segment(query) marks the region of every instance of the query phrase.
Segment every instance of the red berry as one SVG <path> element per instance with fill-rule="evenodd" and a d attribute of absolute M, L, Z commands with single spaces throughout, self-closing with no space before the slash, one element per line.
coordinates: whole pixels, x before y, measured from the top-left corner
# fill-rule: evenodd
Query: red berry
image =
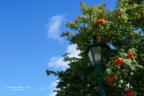
<path fill-rule="evenodd" d="M 127 55 L 128 58 L 132 58 L 134 56 L 134 52 L 130 51 L 129 51 Z"/>
<path fill-rule="evenodd" d="M 106 80 L 110 85 L 112 83 L 114 79 L 113 76 L 108 76 L 106 79 Z"/>
<path fill-rule="evenodd" d="M 110 75 L 112 76 L 108 76 L 106 79 L 106 80 L 110 85 L 114 80 L 118 80 L 118 79 L 117 75 Z"/>
<path fill-rule="evenodd" d="M 106 80 L 110 85 L 115 79 L 116 81 L 115 76 L 111 76 L 113 75 L 109 76 L 106 78 Z"/>
<path fill-rule="evenodd" d="M 127 96 L 134 96 L 134 94 L 132 90 L 127 90 Z"/>
<path fill-rule="evenodd" d="M 117 58 L 119 59 L 116 59 L 114 63 L 117 65 L 120 65 L 124 63 L 122 59 L 121 58 Z"/>

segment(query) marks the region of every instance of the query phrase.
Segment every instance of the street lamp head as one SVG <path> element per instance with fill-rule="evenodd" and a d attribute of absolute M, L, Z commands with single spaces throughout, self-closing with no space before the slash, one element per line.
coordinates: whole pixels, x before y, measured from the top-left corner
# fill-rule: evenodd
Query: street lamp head
<path fill-rule="evenodd" d="M 104 63 L 105 65 L 107 58 L 107 53 L 109 52 L 110 48 L 108 45 L 108 44 L 103 43 L 101 40 L 98 40 L 94 38 L 92 38 L 91 43 L 88 49 L 88 56 L 90 61 L 93 67 L 94 66 L 103 66 Z"/>
<path fill-rule="evenodd" d="M 96 47 L 92 47 L 89 49 L 88 56 L 90 60 L 92 65 L 95 66 L 93 65 L 98 65 L 101 61 L 101 47 L 99 46 L 94 46 Z"/>

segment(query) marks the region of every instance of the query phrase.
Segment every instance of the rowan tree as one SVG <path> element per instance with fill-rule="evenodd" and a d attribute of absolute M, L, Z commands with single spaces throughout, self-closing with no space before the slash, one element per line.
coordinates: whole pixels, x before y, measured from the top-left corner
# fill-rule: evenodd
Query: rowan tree
<path fill-rule="evenodd" d="M 56 72 L 59 80 L 57 87 L 58 88 L 56 96 L 99 96 L 99 85 L 96 79 L 100 76 L 103 76 L 104 80 L 105 89 L 106 89 L 107 96 L 144 96 L 144 4 L 143 0 L 118 0 L 116 5 L 117 5 L 115 9 L 111 11 L 107 9 L 105 3 L 97 6 L 89 6 L 82 2 L 81 3 L 81 14 L 72 22 L 67 22 L 66 25 L 67 26 L 74 31 L 70 32 L 65 32 L 61 35 L 66 37 L 71 44 L 76 44 L 78 49 L 82 52 L 80 54 L 81 58 L 71 58 L 66 55 L 65 57 L 65 61 L 69 61 L 69 67 L 64 71 Z M 91 38 L 95 38 L 96 41 L 100 39 L 104 43 L 112 46 L 116 53 L 109 53 L 107 56 L 107 62 L 105 65 L 105 72 L 102 74 L 96 73 L 93 66 L 90 65 L 90 61 L 87 55 L 87 51 L 90 44 Z"/>

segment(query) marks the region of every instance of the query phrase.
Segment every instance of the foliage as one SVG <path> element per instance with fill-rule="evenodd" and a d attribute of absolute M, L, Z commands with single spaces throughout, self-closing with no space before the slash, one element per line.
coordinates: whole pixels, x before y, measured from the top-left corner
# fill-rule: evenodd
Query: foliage
<path fill-rule="evenodd" d="M 144 50 L 144 4 L 142 0 L 118 0 L 116 8 L 114 10 L 110 11 L 105 8 L 105 3 L 98 6 L 87 6 L 85 3 L 81 2 L 81 7 L 82 13 L 72 22 L 68 22 L 66 25 L 75 32 L 64 32 L 62 36 L 66 36 L 71 44 L 78 44 L 78 48 L 81 52 L 80 56 L 82 57 L 81 59 L 75 58 L 71 58 L 65 57 L 70 61 L 69 66 L 71 67 L 64 71 L 58 72 L 58 76 L 60 81 L 57 86 L 58 90 L 56 96 L 99 96 L 99 85 L 97 81 L 97 77 L 102 76 L 106 79 L 104 84 L 107 91 L 108 96 L 144 96 L 144 82 L 143 84 L 144 78 L 144 57 L 141 56 L 144 54 L 143 48 Z M 90 40 L 94 37 L 97 39 L 99 38 L 95 36 L 99 36 L 104 43 L 113 45 L 117 51 L 114 55 L 108 54 L 107 58 L 108 58 L 107 64 L 105 64 L 106 70 L 104 74 L 96 73 L 93 66 L 90 66 L 88 57 L 87 56 L 87 50 L 90 44 Z"/>

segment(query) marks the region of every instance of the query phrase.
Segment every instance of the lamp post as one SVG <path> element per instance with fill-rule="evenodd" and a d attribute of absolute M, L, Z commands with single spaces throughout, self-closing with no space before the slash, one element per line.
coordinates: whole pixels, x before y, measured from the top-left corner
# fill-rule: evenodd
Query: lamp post
<path fill-rule="evenodd" d="M 88 49 L 88 56 L 90 60 L 91 64 L 95 69 L 96 72 L 101 74 L 105 72 L 105 65 L 107 61 L 107 55 L 110 49 L 111 48 L 107 45 L 109 44 L 106 44 L 101 41 L 101 37 L 98 39 L 97 35 L 95 38 L 92 38 L 90 45 Z M 102 75 L 99 75 L 101 76 L 97 78 L 99 85 L 100 89 L 97 91 L 99 91 L 99 95 L 102 96 L 107 96 L 106 93 L 106 91 L 104 87 L 104 79 Z"/>
<path fill-rule="evenodd" d="M 140 54 L 140 56 L 143 63 L 144 61 L 144 54 Z"/>
<path fill-rule="evenodd" d="M 140 59 L 142 64 L 144 64 L 144 54 L 139 54 Z"/>

